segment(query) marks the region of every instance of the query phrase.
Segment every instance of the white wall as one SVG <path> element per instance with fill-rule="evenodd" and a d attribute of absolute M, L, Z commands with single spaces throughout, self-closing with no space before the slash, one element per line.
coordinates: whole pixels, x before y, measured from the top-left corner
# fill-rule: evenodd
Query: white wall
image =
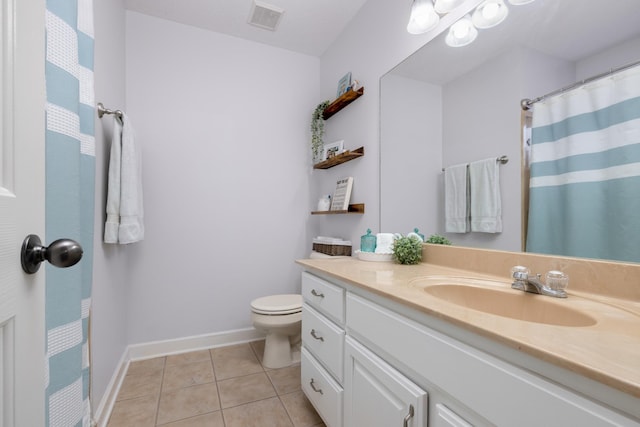
<path fill-rule="evenodd" d="M 442 87 L 390 74 L 384 77 L 384 83 L 381 87 L 381 97 L 384 101 L 381 106 L 380 134 L 384 143 L 380 149 L 381 158 L 380 195 L 385 204 L 394 208 L 381 210 L 381 222 L 385 227 L 385 231 L 407 233 L 417 227 L 421 232 L 427 236 L 437 231 L 442 219 L 442 210 L 438 204 L 442 161 Z"/>
<path fill-rule="evenodd" d="M 123 353 L 127 344 L 126 338 L 127 328 L 126 299 L 128 280 L 127 270 L 128 262 L 128 248 L 102 244 L 102 237 L 105 218 L 106 178 L 112 130 L 112 116 L 98 119 L 96 114 L 95 132 L 96 140 L 96 178 L 94 255 L 91 328 L 92 372 L 92 397 L 95 407 L 101 399 Z M 96 102 L 102 102 L 109 108 L 116 109 L 125 108 L 125 51 L 124 0 L 96 1 L 94 5 L 95 19 L 95 56 L 94 69 Z"/>
<path fill-rule="evenodd" d="M 127 11 L 126 25 L 127 35 L 126 66 L 127 109 L 142 149 L 146 236 L 144 241 L 127 248 L 129 256 L 127 309 L 128 343 L 136 343 L 184 337 L 250 327 L 250 300 L 263 295 L 300 292 L 299 270 L 293 260 L 308 256 L 311 243 L 305 229 L 310 210 L 309 179 L 310 161 L 308 131 L 310 115 L 318 96 L 319 59 Z"/>

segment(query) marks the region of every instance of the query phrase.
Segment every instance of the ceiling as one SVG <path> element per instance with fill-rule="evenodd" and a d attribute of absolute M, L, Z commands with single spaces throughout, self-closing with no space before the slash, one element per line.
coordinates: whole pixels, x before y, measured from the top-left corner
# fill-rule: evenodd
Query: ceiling
<path fill-rule="evenodd" d="M 285 11 L 275 32 L 259 28 L 247 23 L 254 0 L 125 0 L 125 7 L 129 10 L 188 25 L 297 52 L 314 56 L 321 56 L 337 38 L 367 0 L 260 0 L 260 3 L 274 6 Z"/>

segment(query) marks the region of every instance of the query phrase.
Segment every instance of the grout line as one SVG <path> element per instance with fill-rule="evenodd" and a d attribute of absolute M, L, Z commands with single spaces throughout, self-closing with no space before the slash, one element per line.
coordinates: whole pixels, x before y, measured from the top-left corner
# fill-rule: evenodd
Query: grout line
<path fill-rule="evenodd" d="M 167 356 L 163 356 L 163 365 L 161 377 L 160 390 L 157 401 L 156 406 L 154 425 L 158 426 L 158 420 L 160 403 L 162 399 L 163 388 L 164 378 L 167 360 Z"/>
<path fill-rule="evenodd" d="M 215 382 L 218 399 L 219 406 L 219 410 L 222 418 L 223 426 L 224 427 L 226 427 L 226 423 L 222 405 L 221 398 L 220 390 L 218 382 L 218 377 L 216 373 L 215 366 L 213 360 L 213 356 L 211 352 L 211 349 L 209 349 L 209 357 L 211 364 L 214 376 L 214 382 Z"/>

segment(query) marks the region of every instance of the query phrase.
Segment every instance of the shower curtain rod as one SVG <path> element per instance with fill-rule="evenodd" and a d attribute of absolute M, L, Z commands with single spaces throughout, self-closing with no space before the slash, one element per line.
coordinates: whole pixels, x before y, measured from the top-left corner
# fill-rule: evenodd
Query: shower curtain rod
<path fill-rule="evenodd" d="M 501 164 L 507 164 L 509 160 L 508 156 L 504 155 L 501 156 L 496 158 L 496 162 L 500 163 Z M 442 168 L 443 173 L 445 170 L 445 168 Z"/>
<path fill-rule="evenodd" d="M 103 103 L 99 102 L 97 105 L 97 109 L 98 117 L 102 118 L 104 114 L 111 114 L 116 115 L 121 121 L 123 118 L 123 112 L 120 110 L 114 110 L 108 109 L 104 107 Z"/>
<path fill-rule="evenodd" d="M 628 69 L 636 66 L 640 64 L 640 60 L 617 68 L 610 69 L 609 71 L 601 73 L 597 75 L 587 78 L 565 87 L 551 92 L 536 98 L 532 100 L 526 98 L 521 100 L 521 108 L 526 111 L 530 109 L 531 105 L 552 96 L 560 94 L 577 87 L 582 85 L 599 79 Z"/>

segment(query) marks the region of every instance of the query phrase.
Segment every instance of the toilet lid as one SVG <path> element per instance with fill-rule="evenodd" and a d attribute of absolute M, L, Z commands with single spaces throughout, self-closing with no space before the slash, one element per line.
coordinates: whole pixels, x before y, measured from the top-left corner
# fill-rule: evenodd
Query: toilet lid
<path fill-rule="evenodd" d="M 259 314 L 272 314 L 282 315 L 300 312 L 302 307 L 302 296 L 298 294 L 286 294 L 282 295 L 274 295 L 257 298 L 251 302 L 252 311 Z"/>

